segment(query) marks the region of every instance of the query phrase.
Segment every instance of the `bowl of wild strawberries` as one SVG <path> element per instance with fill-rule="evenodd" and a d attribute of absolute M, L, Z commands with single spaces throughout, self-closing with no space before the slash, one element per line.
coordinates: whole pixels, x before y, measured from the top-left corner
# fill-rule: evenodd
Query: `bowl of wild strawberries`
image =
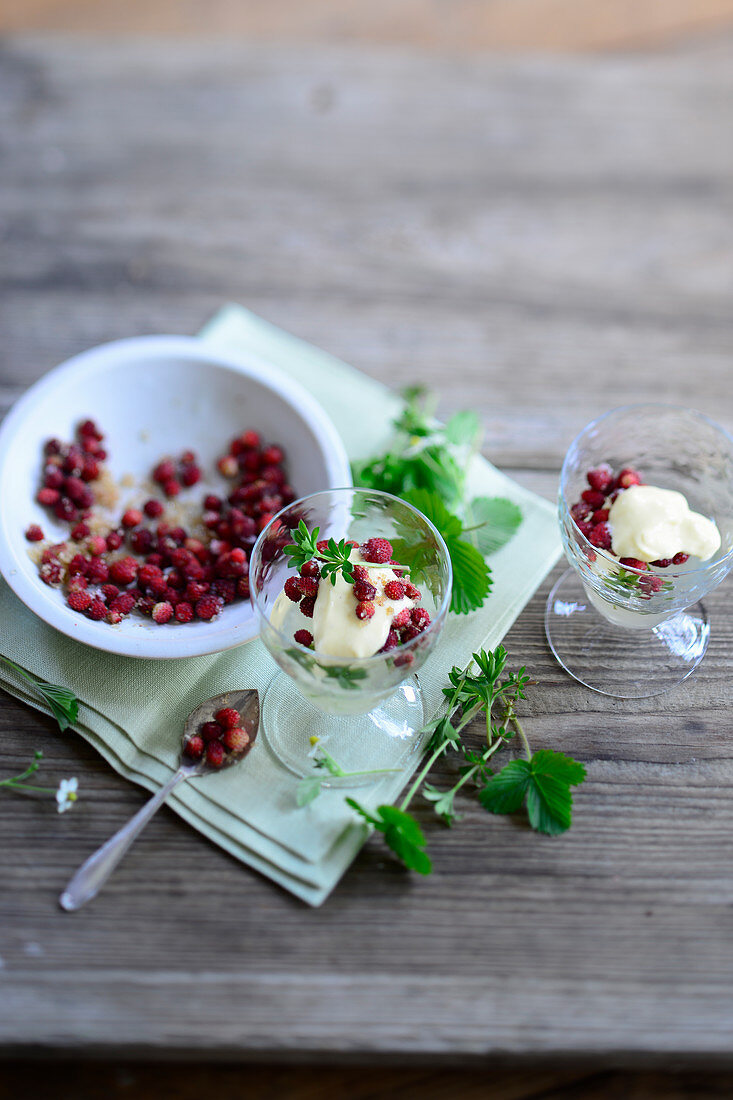
<path fill-rule="evenodd" d="M 280 509 L 307 493 L 351 484 L 349 463 L 340 437 L 321 407 L 303 388 L 263 360 L 214 351 L 195 338 L 160 336 L 117 341 L 78 355 L 47 374 L 17 402 L 0 427 L 0 573 L 23 602 L 45 621 L 68 636 L 100 649 L 133 657 L 174 658 L 215 653 L 253 639 L 259 631 L 249 596 L 249 559 L 258 535 Z"/>

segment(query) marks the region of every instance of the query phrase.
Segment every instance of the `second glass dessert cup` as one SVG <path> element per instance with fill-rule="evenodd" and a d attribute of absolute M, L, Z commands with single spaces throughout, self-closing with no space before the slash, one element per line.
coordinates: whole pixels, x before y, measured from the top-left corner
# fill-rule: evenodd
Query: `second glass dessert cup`
<path fill-rule="evenodd" d="M 261 718 L 263 739 L 282 765 L 300 778 L 314 773 L 314 752 L 311 739 L 315 737 L 347 773 L 403 767 L 421 747 L 421 731 L 427 719 L 417 672 L 434 647 L 444 624 L 450 603 L 452 576 L 450 559 L 443 539 L 430 521 L 411 505 L 391 495 L 373 490 L 345 488 L 316 493 L 297 501 L 276 515 L 259 537 L 250 561 L 251 598 L 260 620 L 260 638 L 282 671 L 273 679 L 264 697 Z M 324 656 L 296 641 L 271 614 L 288 578 L 297 574 L 283 548 L 292 541 L 291 531 L 303 520 L 310 531 L 319 527 L 319 539 L 352 540 L 360 545 L 370 538 L 385 538 L 393 545 L 394 559 L 410 568 L 410 578 L 422 591 L 420 606 L 428 611 L 432 620 L 425 630 L 406 644 L 363 658 Z M 359 786 L 358 776 L 341 782 Z M 340 781 L 319 772 L 330 783 Z M 372 783 L 377 775 L 363 780 Z"/>
<path fill-rule="evenodd" d="M 559 520 L 565 552 L 572 567 L 558 581 L 548 597 L 545 616 L 546 635 L 553 652 L 562 667 L 583 684 L 603 694 L 621 698 L 641 698 L 663 693 L 689 676 L 703 658 L 709 640 L 709 622 L 702 598 L 720 583 L 733 566 L 733 440 L 722 428 L 698 412 L 661 403 L 617 408 L 589 424 L 571 444 L 562 468 L 559 497 Z M 721 547 L 709 561 L 691 558 L 683 564 L 642 570 L 623 565 L 612 553 L 591 544 L 574 521 L 570 509 L 587 485 L 586 472 L 607 463 L 615 470 L 628 466 L 639 470 L 646 484 L 682 492 L 693 510 L 715 520 L 721 535 Z"/>

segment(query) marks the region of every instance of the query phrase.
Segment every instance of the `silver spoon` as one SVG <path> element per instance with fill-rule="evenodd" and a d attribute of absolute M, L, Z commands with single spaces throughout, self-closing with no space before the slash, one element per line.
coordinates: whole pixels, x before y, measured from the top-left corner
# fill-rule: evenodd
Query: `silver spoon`
<path fill-rule="evenodd" d="M 255 689 L 228 691 L 205 701 L 192 711 L 185 722 L 179 768 L 164 786 L 116 833 L 86 860 L 74 875 L 59 899 L 61 907 L 68 911 L 77 910 L 97 894 L 144 827 L 173 790 L 184 780 L 233 766 L 241 761 L 251 749 L 256 738 L 259 724 L 259 696 Z M 196 763 L 186 756 L 185 747 L 190 737 L 195 735 L 204 723 L 210 721 L 220 709 L 234 707 L 240 713 L 240 725 L 249 735 L 249 743 L 240 751 L 227 753 L 221 766 L 216 768 L 208 764 L 205 756 Z"/>

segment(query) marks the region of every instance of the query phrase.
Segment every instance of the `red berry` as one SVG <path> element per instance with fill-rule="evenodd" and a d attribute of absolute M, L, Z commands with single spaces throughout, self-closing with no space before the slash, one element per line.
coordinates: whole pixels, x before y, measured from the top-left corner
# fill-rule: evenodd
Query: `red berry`
<path fill-rule="evenodd" d="M 92 603 L 92 596 L 86 591 L 81 590 L 70 593 L 67 599 L 68 606 L 73 610 L 79 612 L 83 612 L 87 610 Z"/>
<path fill-rule="evenodd" d="M 223 504 L 222 499 L 213 494 L 208 494 L 204 499 L 203 506 L 205 510 L 212 511 L 221 511 Z"/>
<path fill-rule="evenodd" d="M 51 507 L 56 505 L 61 499 L 59 490 L 52 488 L 41 488 L 37 494 L 36 499 L 42 505 Z"/>
<path fill-rule="evenodd" d="M 244 432 L 239 438 L 239 440 L 244 447 L 248 449 L 253 449 L 259 447 L 261 442 L 259 434 L 255 431 L 250 429 Z"/>
<path fill-rule="evenodd" d="M 154 519 L 160 517 L 164 511 L 164 505 L 159 500 L 152 498 L 145 502 L 143 509 L 146 516 Z"/>
<path fill-rule="evenodd" d="M 60 563 L 56 561 L 49 561 L 42 564 L 39 570 L 39 575 L 44 583 L 50 586 L 57 586 L 61 583 L 62 572 Z"/>
<path fill-rule="evenodd" d="M 620 558 L 620 564 L 628 568 L 643 571 L 647 571 L 649 567 L 647 563 L 643 561 L 629 557 Z"/>
<path fill-rule="evenodd" d="M 132 583 L 136 579 L 138 571 L 138 562 L 133 557 L 127 556 L 112 563 L 109 568 L 109 575 L 112 581 L 121 586 Z"/>
<path fill-rule="evenodd" d="M 224 747 L 220 741 L 212 741 L 207 745 L 206 752 L 206 761 L 208 765 L 215 768 L 219 768 L 223 765 L 225 757 L 225 751 Z"/>
<path fill-rule="evenodd" d="M 195 612 L 198 618 L 204 621 L 211 621 L 218 615 L 223 605 L 223 601 L 219 597 L 212 595 L 207 595 L 198 600 L 195 606 Z"/>
<path fill-rule="evenodd" d="M 192 621 L 194 616 L 194 610 L 192 604 L 189 602 L 184 601 L 176 605 L 175 612 L 176 621 L 183 623 L 187 623 Z"/>
<path fill-rule="evenodd" d="M 86 482 L 94 481 L 100 476 L 100 462 L 95 458 L 87 456 L 84 461 L 80 477 Z"/>
<path fill-rule="evenodd" d="M 411 612 L 411 624 L 416 627 L 421 631 L 425 629 L 430 624 L 431 620 L 428 611 L 424 608 L 413 608 Z"/>
<path fill-rule="evenodd" d="M 68 497 L 62 496 L 54 506 L 54 513 L 56 517 L 67 522 L 74 523 L 77 519 L 79 514 L 78 509 L 71 501 Z"/>
<path fill-rule="evenodd" d="M 605 502 L 605 494 L 597 490 L 589 489 L 583 491 L 581 495 L 583 501 L 593 509 L 598 509 L 602 508 Z"/>
<path fill-rule="evenodd" d="M 318 563 L 312 559 L 311 561 L 305 562 L 300 568 L 299 573 L 302 578 L 320 578 L 320 569 Z"/>
<path fill-rule="evenodd" d="M 130 508 L 123 514 L 121 522 L 125 528 L 132 528 L 137 526 L 142 522 L 143 516 L 142 512 L 138 509 Z"/>
<path fill-rule="evenodd" d="M 197 735 L 191 735 L 186 741 L 183 748 L 184 754 L 192 760 L 197 761 L 201 759 L 205 750 L 205 745 L 203 739 Z"/>
<path fill-rule="evenodd" d="M 208 742 L 219 739 L 223 736 L 224 730 L 222 726 L 217 722 L 212 720 L 203 724 L 200 728 L 200 735 Z"/>
<path fill-rule="evenodd" d="M 688 553 L 680 552 L 676 553 L 672 560 L 673 564 L 678 565 L 684 564 L 688 561 L 689 557 Z"/>
<path fill-rule="evenodd" d="M 101 593 L 105 600 L 109 602 L 115 599 L 120 593 L 120 591 L 118 587 L 112 584 L 105 584 L 101 589 Z"/>
<path fill-rule="evenodd" d="M 94 556 L 89 562 L 86 574 L 90 582 L 98 584 L 103 584 L 107 582 L 109 577 L 109 569 L 106 563 L 102 558 Z"/>
<path fill-rule="evenodd" d="M 169 497 L 176 497 L 180 492 L 181 487 L 179 482 L 174 477 L 163 482 L 162 487 L 165 494 Z"/>
<path fill-rule="evenodd" d="M 129 541 L 132 549 L 140 555 L 144 555 L 151 550 L 153 543 L 153 534 L 146 528 L 141 527 L 131 532 Z"/>
<path fill-rule="evenodd" d="M 157 482 L 162 484 L 175 477 L 176 470 L 173 462 L 169 460 L 162 460 L 153 470 L 152 477 Z"/>
<path fill-rule="evenodd" d="M 25 538 L 31 542 L 37 542 L 43 540 L 44 536 L 42 528 L 38 525 L 32 524 L 25 530 Z"/>
<path fill-rule="evenodd" d="M 110 531 L 106 538 L 106 548 L 110 551 L 114 551 L 120 548 L 123 543 L 123 536 L 117 531 Z"/>
<path fill-rule="evenodd" d="M 369 601 L 362 601 L 357 604 L 355 611 L 356 617 L 362 621 L 367 620 L 372 618 L 375 612 L 375 607 L 373 602 Z"/>
<path fill-rule="evenodd" d="M 68 564 L 67 569 L 70 576 L 79 575 L 87 575 L 90 562 L 81 554 L 76 554 Z"/>
<path fill-rule="evenodd" d="M 394 665 L 400 667 L 410 667 L 414 662 L 414 653 L 410 652 L 398 654 L 394 659 Z"/>
<path fill-rule="evenodd" d="M 319 582 L 316 578 L 310 577 L 301 577 L 298 582 L 301 592 L 305 596 L 314 596 L 318 593 L 319 587 Z"/>
<path fill-rule="evenodd" d="M 300 629 L 294 633 L 294 640 L 301 645 L 308 647 L 311 647 L 314 641 L 313 636 L 307 629 Z"/>
<path fill-rule="evenodd" d="M 312 596 L 308 597 L 304 597 L 300 603 L 300 610 L 303 615 L 308 618 L 312 618 L 313 616 L 316 598 Z"/>
<path fill-rule="evenodd" d="M 135 606 L 137 599 L 133 592 L 127 591 L 120 594 L 113 598 L 109 603 L 110 610 L 126 615 L 130 613 Z"/>
<path fill-rule="evenodd" d="M 652 561 L 651 565 L 658 568 L 667 568 L 672 565 L 672 558 L 666 558 L 664 559 L 657 559 Z"/>
<path fill-rule="evenodd" d="M 591 489 L 606 493 L 613 482 L 613 473 L 611 467 L 604 463 L 602 466 L 588 471 L 586 476 Z"/>
<path fill-rule="evenodd" d="M 100 621 L 106 617 L 108 610 L 104 602 L 100 599 L 93 599 L 86 612 L 87 616 L 94 621 Z"/>
<path fill-rule="evenodd" d="M 406 627 L 411 621 L 411 612 L 409 608 L 405 608 L 396 615 L 394 617 L 392 621 L 392 627 L 397 630 Z"/>
<path fill-rule="evenodd" d="M 591 521 L 593 525 L 604 523 L 608 520 L 610 512 L 609 508 L 603 508 L 595 511 L 591 517 Z"/>
<path fill-rule="evenodd" d="M 373 600 L 376 595 L 376 587 L 368 581 L 357 580 L 353 586 L 353 591 L 355 599 L 359 602 Z"/>
<path fill-rule="evenodd" d="M 225 729 L 236 727 L 239 724 L 240 718 L 239 712 L 233 707 L 224 707 L 215 714 L 215 720 Z"/>
<path fill-rule="evenodd" d="M 380 652 L 388 651 L 396 647 L 399 643 L 398 635 L 394 629 L 390 629 L 388 633 L 387 638 Z"/>
<path fill-rule="evenodd" d="M 226 730 L 223 740 L 225 747 L 232 752 L 238 754 L 243 752 L 250 742 L 250 736 L 242 727 L 233 727 Z"/>
<path fill-rule="evenodd" d="M 231 455 L 225 455 L 220 458 L 217 463 L 217 467 L 222 476 L 228 478 L 232 478 L 236 477 L 239 471 L 239 465 L 235 457 Z"/>
<path fill-rule="evenodd" d="M 387 563 L 392 557 L 393 549 L 390 543 L 384 538 L 372 538 L 362 545 L 361 550 L 362 555 L 365 560 L 374 563 Z"/>
<path fill-rule="evenodd" d="M 81 541 L 90 535 L 90 528 L 85 522 L 78 522 L 72 529 L 70 533 L 71 537 L 74 541 Z"/>
<path fill-rule="evenodd" d="M 422 598 L 422 593 L 416 586 L 409 581 L 404 581 L 405 593 L 406 597 L 414 601 L 420 601 Z"/>
<path fill-rule="evenodd" d="M 369 572 L 362 564 L 355 564 L 353 567 L 353 574 L 356 582 L 357 581 L 369 582 Z"/>
<path fill-rule="evenodd" d="M 170 602 L 166 601 L 162 601 L 154 605 L 152 613 L 152 617 L 156 624 L 162 625 L 168 622 L 173 617 L 174 611 Z"/>
<path fill-rule="evenodd" d="M 88 586 L 88 581 L 85 575 L 76 575 L 69 578 L 67 583 L 69 592 L 78 592 L 86 590 Z"/>
<path fill-rule="evenodd" d="M 248 577 L 242 577 L 238 579 L 236 587 L 237 595 L 245 599 L 249 599 L 250 595 L 250 586 Z"/>
<path fill-rule="evenodd" d="M 181 482 L 186 487 L 190 487 L 198 483 L 201 477 L 201 471 L 197 465 L 187 465 L 182 468 L 181 475 Z"/>
<path fill-rule="evenodd" d="M 626 468 L 622 469 L 617 478 L 617 485 L 621 488 L 628 488 L 633 485 L 637 485 L 642 484 L 642 479 L 639 473 L 632 468 Z"/>
<path fill-rule="evenodd" d="M 588 536 L 588 540 L 592 545 L 596 547 L 610 550 L 612 543 L 610 530 L 607 524 L 601 523 L 593 527 Z"/>
<path fill-rule="evenodd" d="M 384 585 L 384 593 L 390 600 L 398 601 L 404 598 L 405 592 L 405 586 L 400 580 L 393 580 Z"/>
<path fill-rule="evenodd" d="M 106 539 L 102 536 L 93 536 L 89 539 L 88 546 L 88 550 L 91 555 L 95 557 L 101 556 L 107 550 Z"/>

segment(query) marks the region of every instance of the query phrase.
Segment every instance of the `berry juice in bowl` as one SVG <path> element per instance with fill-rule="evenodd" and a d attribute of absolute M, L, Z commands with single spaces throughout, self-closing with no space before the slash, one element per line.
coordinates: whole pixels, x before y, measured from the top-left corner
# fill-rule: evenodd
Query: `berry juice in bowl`
<path fill-rule="evenodd" d="M 313 738 L 348 772 L 404 766 L 421 745 L 420 732 L 427 719 L 417 672 L 435 646 L 447 616 L 452 580 L 450 559 L 441 535 L 415 507 L 389 494 L 371 490 L 344 488 L 312 494 L 284 508 L 262 532 L 253 550 L 250 565 L 250 595 L 259 619 L 261 639 L 282 671 L 273 679 L 264 697 L 261 718 L 263 739 L 280 762 L 299 777 L 313 773 Z"/>
<path fill-rule="evenodd" d="M 604 694 L 624 698 L 646 697 L 664 692 L 686 678 L 703 658 L 709 639 L 708 616 L 700 599 L 721 582 L 733 565 L 733 438 L 701 413 L 674 406 L 649 404 L 616 409 L 589 424 L 571 444 L 562 467 L 559 497 L 560 528 L 566 555 L 572 567 L 562 576 L 548 597 L 545 620 L 547 638 L 558 662 L 580 682 Z"/>

